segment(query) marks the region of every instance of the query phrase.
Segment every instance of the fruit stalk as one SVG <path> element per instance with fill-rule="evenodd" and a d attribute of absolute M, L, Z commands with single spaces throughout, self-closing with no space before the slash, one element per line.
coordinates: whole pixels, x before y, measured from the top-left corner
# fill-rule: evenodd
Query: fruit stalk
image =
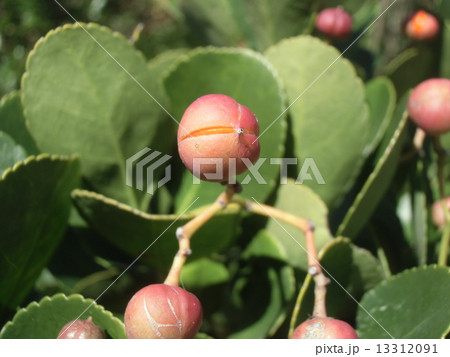
<path fill-rule="evenodd" d="M 443 148 L 440 140 L 440 136 L 434 136 L 433 139 L 433 145 L 434 149 L 438 156 L 438 162 L 437 160 L 438 170 L 438 182 L 439 186 L 440 198 L 445 219 L 445 224 L 442 235 L 441 239 L 441 243 L 439 251 L 438 261 L 438 265 L 443 266 L 447 266 L 448 249 L 450 242 L 450 214 L 446 199 L 445 190 L 445 182 L 444 171 L 445 159 L 447 155 L 447 151 Z"/>
<path fill-rule="evenodd" d="M 190 243 L 192 235 L 217 213 L 225 208 L 229 203 L 235 193 L 239 190 L 240 186 L 237 184 L 228 184 L 225 192 L 219 195 L 215 202 L 183 226 L 177 229 L 176 234 L 179 244 L 179 249 L 175 256 L 171 267 L 167 277 L 164 282 L 164 284 L 175 286 L 179 286 L 179 280 L 182 268 L 186 261 L 188 256 L 192 254 Z"/>
<path fill-rule="evenodd" d="M 285 212 L 274 207 L 236 197 L 232 201 L 239 204 L 247 211 L 285 222 L 297 228 L 303 232 L 305 236 L 308 265 L 308 272 L 312 277 L 315 283 L 315 299 L 313 315 L 317 317 L 326 317 L 326 287 L 329 281 L 324 274 L 319 261 L 314 235 L 314 226 L 312 222 L 300 217 Z"/>

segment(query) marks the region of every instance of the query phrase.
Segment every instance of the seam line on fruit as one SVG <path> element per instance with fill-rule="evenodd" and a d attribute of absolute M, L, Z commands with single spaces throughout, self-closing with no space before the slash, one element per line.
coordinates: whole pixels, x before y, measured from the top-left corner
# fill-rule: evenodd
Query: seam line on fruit
<path fill-rule="evenodd" d="M 182 331 L 182 322 L 179 317 L 178 317 L 172 304 L 170 299 L 168 298 L 167 297 L 167 302 L 170 308 L 170 309 L 174 316 L 177 322 L 176 323 L 177 326 L 179 331 L 181 337 Z"/>
<path fill-rule="evenodd" d="M 291 106 L 295 104 L 305 93 L 309 91 L 319 79 L 321 79 L 324 74 L 349 50 L 376 22 L 399 0 L 393 0 L 393 2 L 373 21 L 344 49 L 342 53 L 333 60 L 328 67 L 323 70 L 294 100 L 272 121 L 252 143 L 253 144 L 259 140 L 285 113 L 289 110 Z"/>

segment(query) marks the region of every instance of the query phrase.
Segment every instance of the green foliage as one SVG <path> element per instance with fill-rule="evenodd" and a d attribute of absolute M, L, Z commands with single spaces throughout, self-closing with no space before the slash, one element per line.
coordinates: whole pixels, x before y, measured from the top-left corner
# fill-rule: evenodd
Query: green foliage
<path fill-rule="evenodd" d="M 62 237 L 66 225 L 70 207 L 70 191 L 79 183 L 79 160 L 72 157 L 51 156 L 44 154 L 37 157 L 32 156 L 18 163 L 12 168 L 6 170 L 0 180 L 0 225 L 2 229 L 0 244 L 0 284 L 2 291 L 0 298 L 0 314 L 4 314 L 8 310 L 14 310 L 28 294 L 41 271 L 48 263 Z"/>
<path fill-rule="evenodd" d="M 150 74 L 144 58 L 122 37 L 106 28 L 95 25 L 86 25 L 86 29 L 103 47 L 91 40 L 80 26 L 67 25 L 50 32 L 45 38 L 39 40 L 28 59 L 26 72 L 23 78 L 23 102 L 25 107 L 30 130 L 41 151 L 65 155 L 79 154 L 83 162 L 82 171 L 85 178 L 94 189 L 137 207 L 141 203 L 134 190 L 123 184 L 126 176 L 125 167 L 125 160 L 143 148 L 148 146 L 155 150 L 166 150 L 174 141 L 163 139 L 158 130 L 164 130 L 168 133 L 175 128 L 171 119 L 166 117 L 157 104 L 146 91 L 160 98 L 161 89 Z M 64 51 L 58 50 L 67 43 L 72 45 Z M 128 74 L 121 68 L 127 68 Z M 144 89 L 137 85 L 136 80 Z"/>
<path fill-rule="evenodd" d="M 80 295 L 74 295 L 66 296 L 62 294 L 57 294 L 51 297 L 45 297 L 41 301 L 32 303 L 17 312 L 13 320 L 5 325 L 0 334 L 0 338 L 5 339 L 17 338 L 38 339 L 53 339 L 57 338 L 58 334 L 65 325 L 71 321 L 78 319 L 86 320 L 88 317 L 92 317 L 94 323 L 105 331 L 112 338 L 126 338 L 125 331 L 123 323 L 110 312 L 105 310 L 102 306 L 96 304 L 93 300 L 84 298 Z"/>
<path fill-rule="evenodd" d="M 348 61 L 342 58 L 336 49 L 312 37 L 298 37 L 282 41 L 267 50 L 266 55 L 278 72 L 284 83 L 290 105 L 289 110 L 291 118 L 294 152 L 300 167 L 306 158 L 313 158 L 323 177 L 325 185 L 315 180 L 305 180 L 304 184 L 313 189 L 329 207 L 334 207 L 342 198 L 354 181 L 363 161 L 363 153 L 369 129 L 369 125 L 367 105 L 364 100 L 364 90 L 361 80 L 357 77 L 354 69 Z"/>
<path fill-rule="evenodd" d="M 450 289 L 450 272 L 448 268 L 433 266 L 426 266 L 405 271 L 380 284 L 365 294 L 361 302 L 361 306 L 358 310 L 358 321 L 360 338 L 406 338 L 410 339 L 419 338 L 443 338 L 450 332 L 450 312 L 448 308 L 448 293 Z"/>
<path fill-rule="evenodd" d="M 407 123 L 406 101 L 408 97 L 404 96 L 396 110 L 394 117 L 388 128 L 383 141 L 375 154 L 376 158 L 374 168 L 361 189 L 347 213 L 343 221 L 338 229 L 338 234 L 353 238 L 354 239 L 370 218 L 387 189 L 395 173 L 400 156 L 403 142 L 406 133 Z"/>
<path fill-rule="evenodd" d="M 176 229 L 189 221 L 195 215 L 183 212 L 179 215 L 157 215 L 145 213 L 119 202 L 96 193 L 82 190 L 74 190 L 71 196 L 80 212 L 90 225 L 112 243 L 132 257 L 140 256 L 140 261 L 148 264 L 155 268 L 158 272 L 163 273 L 169 268 L 174 254 L 177 250 L 177 241 L 175 235 Z M 207 255 L 225 248 L 235 239 L 239 224 L 239 213 L 236 208 L 231 208 L 214 217 L 194 235 L 192 246 L 193 253 L 191 257 L 193 259 Z"/>

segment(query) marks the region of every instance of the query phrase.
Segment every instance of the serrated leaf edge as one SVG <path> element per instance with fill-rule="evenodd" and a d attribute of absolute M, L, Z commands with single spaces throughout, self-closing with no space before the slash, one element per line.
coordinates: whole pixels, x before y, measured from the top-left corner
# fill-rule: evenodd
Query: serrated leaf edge
<path fill-rule="evenodd" d="M 365 194 L 372 184 L 379 172 L 384 166 L 385 163 L 388 159 L 391 153 L 392 149 L 397 142 L 399 137 L 403 131 L 408 121 L 408 113 L 406 109 L 402 116 L 400 123 L 390 141 L 383 154 L 373 170 L 365 182 L 362 188 L 358 193 L 355 199 L 338 228 L 337 231 L 337 235 L 342 234 L 349 219 L 351 219 L 354 213 L 365 196 Z"/>
<path fill-rule="evenodd" d="M 11 167 L 5 170 L 4 174 L 0 178 L 0 182 L 4 180 L 7 176 L 12 174 L 17 171 L 23 166 L 25 166 L 31 162 L 35 161 L 36 162 L 42 161 L 48 159 L 51 161 L 74 161 L 79 159 L 79 155 L 72 155 L 68 156 L 64 155 L 52 154 L 43 153 L 38 155 L 32 155 L 23 160 L 16 163 Z"/>
<path fill-rule="evenodd" d="M 147 220 L 163 220 L 186 219 L 188 220 L 194 218 L 198 213 L 191 213 L 182 215 L 170 214 L 152 214 L 141 211 L 133 207 L 106 196 L 99 193 L 82 189 L 76 189 L 71 192 L 71 197 L 75 202 L 78 197 L 87 197 L 99 201 L 103 202 L 109 205 L 130 213 L 141 217 Z M 216 215 L 231 214 L 236 213 L 240 210 L 237 205 L 235 205 L 223 210 Z"/>
<path fill-rule="evenodd" d="M 72 294 L 68 296 L 62 293 L 59 293 L 52 296 L 46 296 L 42 298 L 39 302 L 34 301 L 28 304 L 27 306 L 20 309 L 16 312 L 12 320 L 8 321 L 3 327 L 0 332 L 0 339 L 4 331 L 10 326 L 12 326 L 20 315 L 27 312 L 31 308 L 35 307 L 39 307 L 43 304 L 49 303 L 56 299 L 62 298 L 67 301 L 73 300 L 77 299 L 90 304 L 89 308 L 94 307 L 98 308 L 105 314 L 118 323 L 124 328 L 124 323 L 111 312 L 107 310 L 101 305 L 97 304 L 93 299 L 87 298 L 79 294 Z"/>
<path fill-rule="evenodd" d="M 33 48 L 28 54 L 25 65 L 25 71 L 21 78 L 20 88 L 24 88 L 26 80 L 29 75 L 29 67 L 31 59 L 36 53 L 39 47 L 49 38 L 64 31 L 71 30 L 77 30 L 81 29 L 88 37 L 92 36 L 88 30 L 91 29 L 97 29 L 110 34 L 114 37 L 123 41 L 133 50 L 140 56 L 143 64 L 147 66 L 147 61 L 143 53 L 136 49 L 127 39 L 127 38 L 120 33 L 105 26 L 90 22 L 90 23 L 77 22 L 75 23 L 65 24 L 49 31 L 35 43 Z M 26 107 L 22 105 L 23 107 L 23 112 L 25 119 L 26 125 L 29 126 L 29 122 L 27 118 L 27 111 Z M 25 100 L 25 91 L 20 91 L 21 101 L 23 104 Z M 92 38 L 89 39 L 95 42 L 97 41 Z M 97 46 L 102 49 L 100 45 L 97 42 Z M 105 51 L 105 55 L 109 55 L 109 53 Z"/>
<path fill-rule="evenodd" d="M 279 46 L 301 39 L 307 39 L 314 43 L 320 44 L 323 46 L 328 46 L 328 49 L 336 54 L 336 58 L 332 64 L 339 60 L 353 73 L 354 82 L 360 87 L 362 95 L 363 103 L 362 108 L 366 115 L 366 121 L 369 122 L 369 109 L 368 104 L 365 98 L 365 88 L 364 83 L 357 73 L 355 68 L 352 64 L 351 61 L 346 58 L 334 47 L 325 43 L 325 42 L 316 37 L 309 35 L 300 35 L 283 39 L 275 44 L 267 48 L 263 55 L 266 57 Z M 353 173 L 350 177 L 346 185 L 343 185 L 337 197 L 339 201 L 342 197 L 351 187 L 356 177 L 357 177 L 365 159 L 364 153 L 364 148 L 363 146 L 359 159 L 355 163 Z M 325 71 L 320 73 L 325 73 L 332 67 L 328 67 Z"/>

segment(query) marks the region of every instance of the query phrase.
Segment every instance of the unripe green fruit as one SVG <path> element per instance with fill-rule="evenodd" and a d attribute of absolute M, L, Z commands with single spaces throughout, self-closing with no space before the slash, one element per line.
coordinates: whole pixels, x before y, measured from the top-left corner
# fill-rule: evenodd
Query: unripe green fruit
<path fill-rule="evenodd" d="M 422 10 L 420 10 L 412 16 L 412 18 L 407 22 L 405 30 L 407 36 L 415 40 L 422 41 L 429 40 L 435 38 L 439 31 L 440 26 L 438 20 L 432 15 Z"/>
<path fill-rule="evenodd" d="M 72 321 L 66 324 L 61 330 L 58 335 L 58 339 L 104 339 L 105 335 L 104 331 L 99 327 L 94 324 L 91 316 L 86 320 L 78 320 Z"/>
<path fill-rule="evenodd" d="M 154 284 L 145 287 L 137 292 L 132 298 L 127 305 L 124 318 L 126 333 L 129 339 L 160 339 L 164 338 L 173 339 L 184 339 L 193 338 L 199 330 L 202 320 L 202 308 L 200 302 L 196 296 L 179 287 L 163 284 Z"/>
<path fill-rule="evenodd" d="M 222 94 L 210 94 L 201 97 L 194 101 L 186 110 L 181 120 L 177 137 L 179 155 L 184 164 L 194 175 L 203 180 L 217 182 L 229 182 L 231 178 L 246 171 L 258 158 L 260 153 L 260 147 L 258 139 L 258 121 L 254 114 L 246 107 L 238 103 L 230 97 Z"/>
<path fill-rule="evenodd" d="M 428 134 L 433 135 L 438 135 L 450 131 L 450 79 L 435 78 L 429 79 L 421 83 L 414 89 L 409 98 L 408 105 L 408 111 L 411 118 L 414 122 Z"/>
<path fill-rule="evenodd" d="M 343 39 L 347 37 L 352 31 L 352 19 L 350 15 L 340 7 L 335 8 L 328 8 L 321 11 L 318 15 L 316 22 L 316 27 L 319 31 L 328 36 L 335 39 Z"/>
<path fill-rule="evenodd" d="M 354 329 L 347 323 L 343 321 L 327 317 L 315 317 L 300 324 L 296 329 L 290 339 L 359 339 Z"/>

